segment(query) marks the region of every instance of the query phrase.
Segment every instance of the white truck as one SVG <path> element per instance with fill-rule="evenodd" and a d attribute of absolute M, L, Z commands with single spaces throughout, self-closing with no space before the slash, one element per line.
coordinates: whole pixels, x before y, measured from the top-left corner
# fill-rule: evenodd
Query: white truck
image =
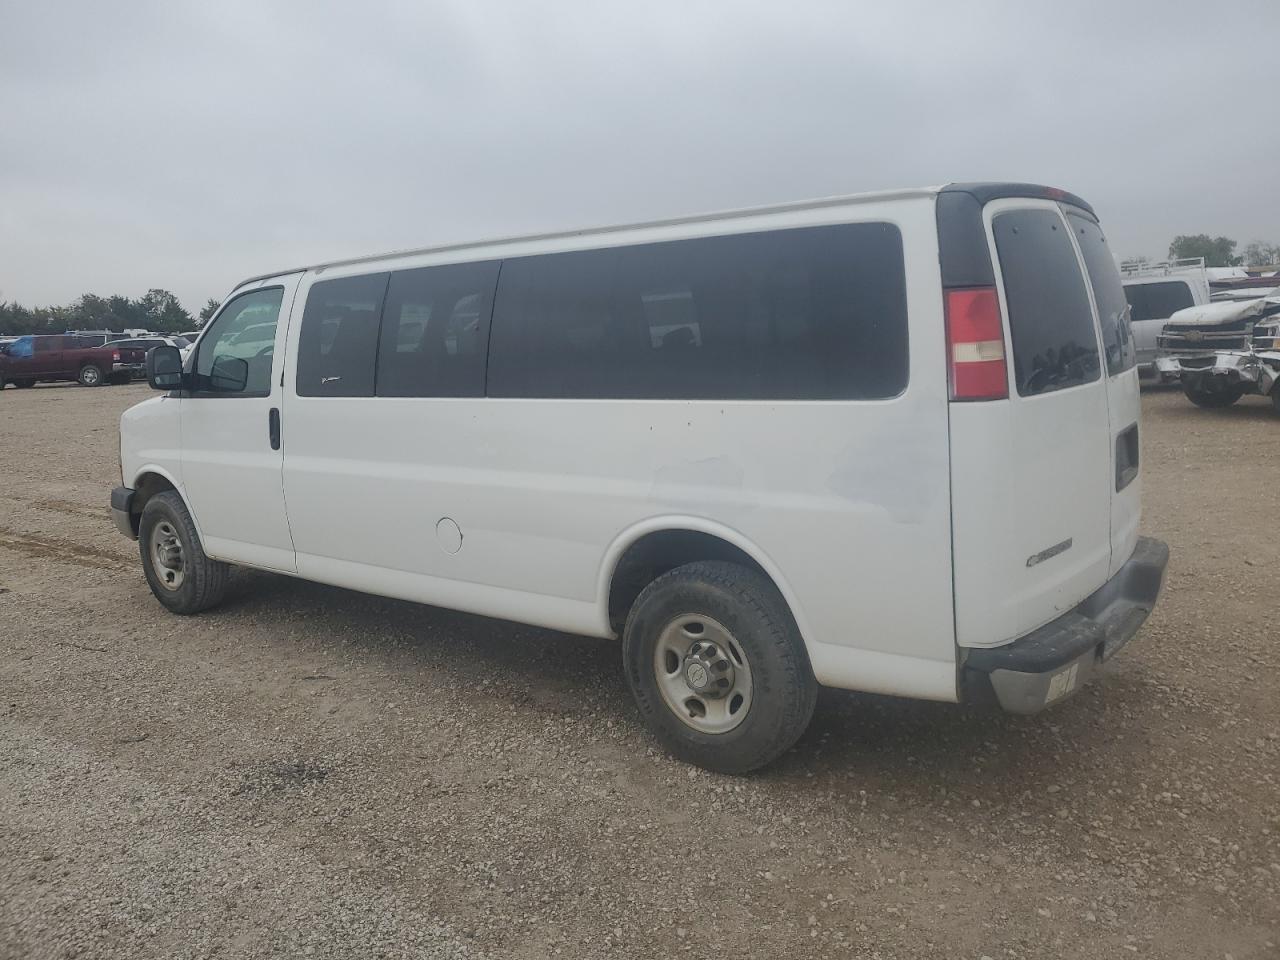
<path fill-rule="evenodd" d="M 1140 374 L 1159 375 L 1156 365 L 1159 350 L 1158 339 L 1169 318 L 1180 310 L 1209 303 L 1211 298 L 1210 281 L 1204 258 L 1177 259 L 1155 263 L 1121 263 L 1122 284 L 1130 310 L 1130 323 Z"/>
<path fill-rule="evenodd" d="M 1247 394 L 1269 396 L 1280 413 L 1280 286 L 1263 295 L 1249 299 L 1225 299 L 1179 311 L 1170 318 L 1158 340 L 1160 354 L 1155 365 L 1162 376 L 1180 378 L 1185 395 L 1199 407 L 1216 408 L 1230 406 Z"/>

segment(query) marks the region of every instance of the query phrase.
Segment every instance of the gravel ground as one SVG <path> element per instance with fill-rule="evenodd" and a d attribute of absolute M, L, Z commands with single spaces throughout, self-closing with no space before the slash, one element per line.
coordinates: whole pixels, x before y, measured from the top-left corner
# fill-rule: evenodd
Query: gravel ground
<path fill-rule="evenodd" d="M 616 643 L 577 638 L 242 570 L 223 608 L 190 620 L 167 616 L 147 592 L 133 545 L 114 532 L 104 505 L 116 478 L 116 419 L 146 388 L 50 386 L 0 395 L 0 926 L 0 957 L 707 957 L 1280 957 L 1280 659 L 1274 623 L 1280 564 L 1280 420 L 1256 398 L 1227 411 L 1200 411 L 1170 390 L 1145 395 L 1146 532 L 1169 540 L 1174 555 L 1163 605 L 1099 684 L 1047 714 L 1027 719 L 954 706 L 824 691 L 811 729 L 794 750 L 763 774 L 741 780 L 702 773 L 661 756 L 640 727 L 624 685 Z"/>

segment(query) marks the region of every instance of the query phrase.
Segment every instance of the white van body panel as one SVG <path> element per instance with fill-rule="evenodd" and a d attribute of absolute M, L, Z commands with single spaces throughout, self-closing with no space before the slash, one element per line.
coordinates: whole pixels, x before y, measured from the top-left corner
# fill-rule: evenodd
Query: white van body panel
<path fill-rule="evenodd" d="M 881 401 L 732 401 L 356 398 L 298 396 L 291 374 L 284 377 L 284 487 L 300 576 L 354 588 L 587 634 L 610 635 L 607 594 L 611 567 L 632 538 L 655 529 L 702 529 L 739 546 L 772 575 L 792 609 L 820 683 L 944 700 L 957 699 L 951 577 L 946 362 L 933 197 L 925 196 L 829 205 L 739 217 L 731 225 L 712 219 L 618 231 L 607 238 L 560 237 L 391 259 L 377 265 L 387 270 L 596 247 L 859 221 L 888 221 L 900 227 L 906 263 L 910 382 L 900 397 Z M 359 263 L 306 274 L 297 301 L 304 304 L 311 282 L 372 272 Z M 462 549 L 447 553 L 436 530 L 447 517 L 461 530 Z M 296 369 L 299 323 L 294 323 L 286 351 L 286 370 Z"/>
<path fill-rule="evenodd" d="M 1003 319 L 1009 378 L 1009 399 L 968 404 L 958 402 L 951 407 L 953 519 L 957 644 L 969 647 L 997 646 L 1024 635 L 1069 610 L 1106 581 L 1112 560 L 1110 510 L 1112 458 L 1105 375 L 1092 382 L 1029 397 L 1019 396 L 1012 358 L 1014 354 L 1003 275 L 991 228 L 992 218 L 1011 210 L 1048 210 L 1061 217 L 1059 206 L 1050 200 L 1010 199 L 988 202 L 983 213 Z M 1070 541 L 1070 545 L 1042 563 L 1033 559 Z"/>

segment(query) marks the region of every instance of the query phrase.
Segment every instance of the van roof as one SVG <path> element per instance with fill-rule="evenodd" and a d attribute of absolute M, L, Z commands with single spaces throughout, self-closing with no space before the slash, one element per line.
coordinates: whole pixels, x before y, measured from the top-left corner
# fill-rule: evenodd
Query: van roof
<path fill-rule="evenodd" d="M 638 229 L 671 226 L 861 203 L 934 196 L 940 193 L 967 193 L 981 204 L 1000 198 L 1020 197 L 1057 200 L 1075 205 L 1093 214 L 1093 209 L 1080 197 L 1057 188 L 1036 184 L 1013 182 L 957 182 L 945 185 L 859 193 L 741 208 L 654 220 L 477 240 L 392 251 L 380 254 L 330 260 L 255 275 L 238 282 L 232 291 L 252 283 L 272 278 L 341 266 L 347 266 L 425 254 L 449 252 L 509 243 L 604 235 Z"/>

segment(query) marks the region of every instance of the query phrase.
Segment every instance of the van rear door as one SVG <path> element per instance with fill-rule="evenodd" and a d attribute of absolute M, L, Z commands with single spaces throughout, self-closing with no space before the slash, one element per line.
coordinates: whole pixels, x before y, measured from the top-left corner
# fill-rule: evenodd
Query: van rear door
<path fill-rule="evenodd" d="M 1115 574 L 1130 558 L 1137 544 L 1141 507 L 1141 485 L 1139 471 L 1140 386 L 1136 366 L 1136 346 L 1129 323 L 1127 301 L 1115 259 L 1097 220 L 1081 209 L 1064 205 L 1063 211 L 1070 226 L 1088 278 L 1101 335 L 1111 437 L 1110 533 L 1112 550 L 1109 574 Z"/>
<path fill-rule="evenodd" d="M 993 285 L 1003 323 L 1003 353 L 1008 396 L 969 403 L 954 393 L 950 407 L 953 499 L 953 546 L 957 641 L 962 646 L 992 646 L 1022 636 L 1072 608 L 1105 582 L 1112 567 L 1111 502 L 1113 479 L 1112 430 L 1103 352 L 1085 272 L 1059 197 L 1026 195 L 1030 191 L 997 199 L 969 195 L 971 225 L 963 232 L 976 283 Z M 948 275 L 948 244 L 955 241 L 945 221 L 954 200 L 940 195 L 939 228 L 949 306 L 956 278 Z M 956 346 L 952 363 L 964 358 Z"/>

